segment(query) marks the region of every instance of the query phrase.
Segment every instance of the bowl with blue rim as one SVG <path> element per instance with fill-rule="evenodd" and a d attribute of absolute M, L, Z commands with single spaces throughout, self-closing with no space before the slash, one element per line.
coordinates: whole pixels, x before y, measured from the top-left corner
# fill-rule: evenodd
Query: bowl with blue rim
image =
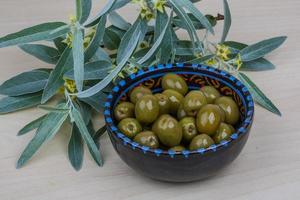
<path fill-rule="evenodd" d="M 254 113 L 254 105 L 253 100 L 246 86 L 233 76 L 226 72 L 218 69 L 198 64 L 167 64 L 148 67 L 146 70 L 141 70 L 118 82 L 112 90 L 111 94 L 109 94 L 105 103 L 104 115 L 108 133 L 114 148 L 122 160 L 137 172 L 151 178 L 163 181 L 174 182 L 189 182 L 204 179 L 212 176 L 229 164 L 239 155 L 247 140 L 252 125 Z M 239 107 L 240 119 L 235 127 L 236 131 L 231 136 L 228 140 L 221 141 L 221 143 L 212 145 L 205 149 L 199 149 L 191 151 L 187 150 L 176 152 L 171 150 L 159 149 L 154 149 L 138 144 L 124 135 L 117 127 L 117 122 L 114 118 L 113 111 L 117 104 L 128 99 L 130 91 L 134 88 L 141 85 L 148 87 L 154 93 L 162 92 L 161 81 L 162 77 L 168 73 L 175 73 L 183 78 L 187 83 L 190 90 L 195 90 L 207 85 L 213 86 L 223 95 L 232 97 Z"/>

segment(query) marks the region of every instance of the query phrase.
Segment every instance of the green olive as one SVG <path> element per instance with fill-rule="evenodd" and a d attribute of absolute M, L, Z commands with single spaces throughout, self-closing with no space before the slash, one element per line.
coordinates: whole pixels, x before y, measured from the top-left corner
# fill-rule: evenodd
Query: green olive
<path fill-rule="evenodd" d="M 213 143 L 214 145 L 214 140 L 208 135 L 204 134 L 200 134 L 193 138 L 193 139 L 190 144 L 189 148 L 191 151 L 196 150 L 202 148 L 207 148 L 211 146 Z"/>
<path fill-rule="evenodd" d="M 155 121 L 159 115 L 159 105 L 156 97 L 152 95 L 144 95 L 138 100 L 135 106 L 135 114 L 136 118 L 139 122 L 147 124 L 151 123 Z"/>
<path fill-rule="evenodd" d="M 186 112 L 183 108 L 183 106 L 181 103 L 177 111 L 177 119 L 179 120 L 183 119 L 183 118 L 188 116 Z"/>
<path fill-rule="evenodd" d="M 152 129 L 152 128 L 151 124 L 147 124 L 143 126 L 143 131 L 151 131 Z"/>
<path fill-rule="evenodd" d="M 221 107 L 225 112 L 225 122 L 230 124 L 232 125 L 234 125 L 238 122 L 239 118 L 239 109 L 235 101 L 230 97 L 229 97 L 224 96 L 217 99 L 216 99 L 215 103 Z"/>
<path fill-rule="evenodd" d="M 165 89 L 163 90 L 172 89 L 184 95 L 187 93 L 188 89 L 188 87 L 184 79 L 178 75 L 173 73 L 167 73 L 162 79 L 162 88 Z"/>
<path fill-rule="evenodd" d="M 151 148 L 158 148 L 159 146 L 159 141 L 156 135 L 151 131 L 144 131 L 140 133 L 134 137 L 134 141 L 144 146 L 147 146 Z"/>
<path fill-rule="evenodd" d="M 196 123 L 198 131 L 201 133 L 204 133 L 208 135 L 212 135 L 215 133 L 219 126 L 222 121 L 222 112 L 220 107 L 216 105 L 211 104 L 207 104 L 200 109 L 197 115 Z"/>
<path fill-rule="evenodd" d="M 152 93 L 152 91 L 148 88 L 144 86 L 140 86 L 136 87 L 131 91 L 130 96 L 130 101 L 135 104 L 138 100 L 139 99 L 143 96 L 149 94 L 147 95 L 151 95 Z"/>
<path fill-rule="evenodd" d="M 167 96 L 163 94 L 157 93 L 158 94 L 153 95 L 157 98 L 159 106 L 159 115 L 166 114 L 168 114 L 170 111 L 170 101 Z"/>
<path fill-rule="evenodd" d="M 214 136 L 213 137 L 213 138 L 216 143 L 220 143 L 223 140 L 228 140 L 233 133 L 235 132 L 234 128 L 230 125 L 225 123 L 221 123 Z"/>
<path fill-rule="evenodd" d="M 227 124 L 230 128 L 233 134 L 235 131 L 235 129 L 232 125 L 228 124 Z"/>
<path fill-rule="evenodd" d="M 182 127 L 183 139 L 184 142 L 188 143 L 197 135 L 197 131 L 196 122 L 194 118 L 192 117 L 186 117 L 182 119 L 181 118 L 180 122 L 179 122 Z"/>
<path fill-rule="evenodd" d="M 186 112 L 183 108 L 183 104 L 181 103 L 177 111 L 177 119 L 180 120 L 184 118 L 185 117 L 189 117 L 187 116 L 191 117 L 195 117 L 197 114 L 197 112 Z"/>
<path fill-rule="evenodd" d="M 221 121 L 224 122 L 225 122 L 226 116 L 225 111 L 218 105 L 221 111 Z"/>
<path fill-rule="evenodd" d="M 134 118 L 126 118 L 122 120 L 121 120 L 118 125 L 119 130 L 125 135 L 130 138 L 131 138 L 135 137 L 138 133 L 142 131 L 142 127 L 138 121 Z"/>
<path fill-rule="evenodd" d="M 185 147 L 180 145 L 176 146 L 175 146 L 169 149 L 170 150 L 172 150 L 176 152 L 180 152 L 185 150 Z"/>
<path fill-rule="evenodd" d="M 183 109 L 187 112 L 198 112 L 198 110 L 202 107 L 207 104 L 206 98 L 202 92 L 194 90 L 195 91 L 190 91 L 185 97 L 183 101 Z"/>
<path fill-rule="evenodd" d="M 163 91 L 163 93 L 161 93 L 167 96 L 170 102 L 170 112 L 174 114 L 176 114 L 179 107 L 181 103 L 182 103 L 184 98 L 182 94 L 174 90 L 170 89 Z"/>
<path fill-rule="evenodd" d="M 171 116 L 167 114 L 163 114 L 165 115 L 161 115 L 155 122 L 152 127 L 152 131 L 157 135 L 159 139 L 162 144 L 168 147 L 171 147 L 179 145 L 181 141 L 182 137 L 182 128 L 180 124 L 178 123 L 176 119 Z"/>
<path fill-rule="evenodd" d="M 217 89 L 215 87 L 211 86 L 205 86 L 200 89 L 202 91 L 206 98 L 208 104 L 214 103 L 215 100 L 221 96 L 221 95 Z"/>
<path fill-rule="evenodd" d="M 126 118 L 130 118 L 134 117 L 134 111 L 135 107 L 134 104 L 133 104 L 129 102 L 120 102 L 122 103 L 118 104 L 114 110 L 114 114 L 115 118 L 117 121 L 121 121 L 121 120 Z"/>

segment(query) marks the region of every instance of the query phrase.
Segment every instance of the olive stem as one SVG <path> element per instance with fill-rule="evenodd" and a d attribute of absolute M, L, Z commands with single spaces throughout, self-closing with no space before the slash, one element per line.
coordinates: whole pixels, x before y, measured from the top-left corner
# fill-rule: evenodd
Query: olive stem
<path fill-rule="evenodd" d="M 223 15 L 219 13 L 218 13 L 216 17 L 214 18 L 219 21 L 220 21 L 225 19 L 224 15 Z"/>

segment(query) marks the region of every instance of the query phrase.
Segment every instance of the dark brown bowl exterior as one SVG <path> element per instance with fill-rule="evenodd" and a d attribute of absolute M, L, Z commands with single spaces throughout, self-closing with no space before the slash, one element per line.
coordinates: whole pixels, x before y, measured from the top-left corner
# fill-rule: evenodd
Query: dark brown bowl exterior
<path fill-rule="evenodd" d="M 238 80 L 226 72 L 209 67 L 196 64 L 191 65 L 187 64 L 180 64 L 170 65 L 160 65 L 156 67 L 151 67 L 146 71 L 140 71 L 126 79 L 119 82 L 119 85 L 114 88 L 112 94 L 109 95 L 105 106 L 105 118 L 110 139 L 115 149 L 124 162 L 138 172 L 148 177 L 158 180 L 172 182 L 189 182 L 204 179 L 214 175 L 220 170 L 230 163 L 238 156 L 245 144 L 248 138 L 253 119 L 254 111 L 254 106 L 252 98 L 247 88 Z M 125 136 L 117 129 L 115 120 L 113 116 L 113 111 L 118 102 L 128 100 L 128 92 L 133 88 L 141 84 L 150 88 L 155 92 L 161 91 L 160 81 L 163 75 L 170 72 L 179 74 L 186 80 L 190 89 L 197 89 L 205 85 L 211 85 L 217 88 L 223 95 L 230 96 L 237 102 L 240 110 L 241 121 L 236 128 L 237 131 L 231 137 L 229 141 L 223 141 L 219 144 L 213 145 L 206 149 L 201 149 L 194 151 L 189 151 L 177 152 L 159 149 L 153 149 L 137 144 Z"/>

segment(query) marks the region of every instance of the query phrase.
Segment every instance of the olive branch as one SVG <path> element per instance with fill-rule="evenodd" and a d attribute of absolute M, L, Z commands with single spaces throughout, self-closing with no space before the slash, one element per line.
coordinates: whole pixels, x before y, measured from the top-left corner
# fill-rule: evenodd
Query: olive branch
<path fill-rule="evenodd" d="M 257 104 L 276 114 L 281 115 L 280 111 L 272 102 L 243 71 L 261 71 L 275 69 L 274 65 L 263 57 L 278 47 L 286 40 L 285 36 L 272 38 L 249 45 L 239 42 L 226 40 L 231 26 L 231 14 L 227 0 L 223 0 L 224 8 L 223 15 L 219 14 L 215 17 L 209 14 L 205 15 L 193 5 L 201 0 L 108 0 L 107 4 L 95 16 L 89 17 L 92 6 L 92 0 L 76 0 L 76 15 L 70 17 L 69 23 L 61 22 L 49 22 L 37 25 L 0 38 L 0 48 L 16 45 L 25 52 L 53 66 L 52 68 L 42 68 L 22 73 L 4 82 L 0 87 L 0 94 L 7 96 L 0 100 L 0 114 L 10 113 L 32 107 L 37 107 L 48 111 L 48 113 L 31 122 L 19 131 L 18 135 L 23 135 L 33 130 L 37 131 L 17 162 L 17 168 L 21 167 L 32 157 L 42 144 L 54 137 L 64 123 L 69 123 L 71 136 L 68 147 L 69 159 L 73 167 L 77 170 L 81 168 L 83 160 L 83 144 L 86 143 L 89 151 L 97 164 L 102 167 L 103 161 L 100 152 L 99 139 L 106 131 L 105 126 L 95 131 L 92 120 L 91 110 L 101 113 L 106 97 L 116 81 L 151 65 L 170 63 L 192 63 L 209 65 L 229 72 L 236 77 L 248 87 Z M 134 6 L 139 8 L 140 14 L 133 23 L 129 23 L 116 12 L 124 6 Z M 214 28 L 220 20 L 224 20 L 223 33 L 221 39 L 216 43 L 208 40 L 208 35 L 214 34 Z M 176 35 L 179 29 L 186 30 L 190 40 L 182 40 Z M 54 99 L 56 103 L 53 107 L 49 101 Z M 203 32 L 203 37 L 199 36 L 199 32 Z M 44 44 L 37 44 L 41 40 Z"/>

